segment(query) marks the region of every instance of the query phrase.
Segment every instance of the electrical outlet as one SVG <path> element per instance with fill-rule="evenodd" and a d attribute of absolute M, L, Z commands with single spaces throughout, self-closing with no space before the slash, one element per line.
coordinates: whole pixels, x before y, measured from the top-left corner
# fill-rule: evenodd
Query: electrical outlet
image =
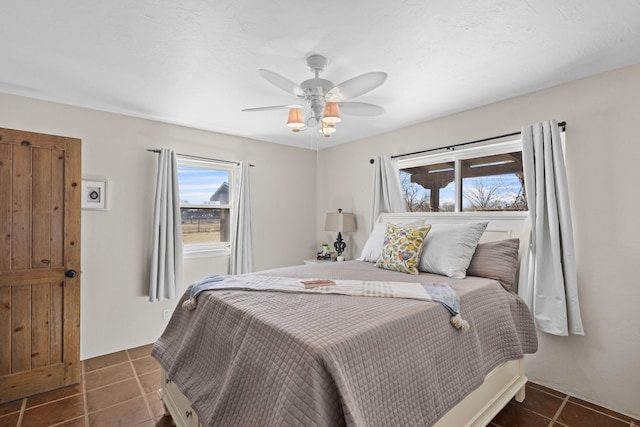
<path fill-rule="evenodd" d="M 170 309 L 164 309 L 163 312 L 163 320 L 169 320 L 171 316 L 172 312 L 172 310 Z"/>

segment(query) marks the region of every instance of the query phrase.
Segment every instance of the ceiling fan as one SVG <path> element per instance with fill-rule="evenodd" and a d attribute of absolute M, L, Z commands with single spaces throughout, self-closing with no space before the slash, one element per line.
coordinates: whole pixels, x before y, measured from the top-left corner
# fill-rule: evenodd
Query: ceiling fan
<path fill-rule="evenodd" d="M 328 62 L 327 58 L 318 54 L 312 54 L 306 58 L 306 64 L 314 74 L 314 78 L 306 80 L 299 85 L 283 76 L 275 72 L 264 69 L 259 70 L 260 75 L 275 86 L 296 97 L 300 103 L 293 104 L 242 109 L 243 112 L 252 112 L 285 109 L 289 109 L 289 114 L 287 126 L 295 132 L 306 130 L 314 121 L 319 127 L 319 131 L 325 136 L 329 136 L 336 131 L 336 123 L 341 121 L 340 114 L 359 116 L 376 116 L 384 113 L 384 107 L 368 103 L 347 101 L 373 90 L 383 84 L 387 77 L 386 72 L 370 72 L 354 77 L 335 86 L 331 81 L 319 77 L 320 73 L 324 71 Z M 305 107 L 309 109 L 305 118 L 302 111 Z"/>

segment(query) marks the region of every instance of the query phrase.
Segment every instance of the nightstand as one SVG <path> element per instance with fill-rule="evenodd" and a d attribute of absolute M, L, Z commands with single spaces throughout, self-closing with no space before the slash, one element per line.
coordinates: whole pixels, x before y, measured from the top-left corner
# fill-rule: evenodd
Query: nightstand
<path fill-rule="evenodd" d="M 304 260 L 305 265 L 306 264 L 311 264 L 328 263 L 332 262 L 334 261 L 324 260 L 311 259 L 308 259 Z"/>

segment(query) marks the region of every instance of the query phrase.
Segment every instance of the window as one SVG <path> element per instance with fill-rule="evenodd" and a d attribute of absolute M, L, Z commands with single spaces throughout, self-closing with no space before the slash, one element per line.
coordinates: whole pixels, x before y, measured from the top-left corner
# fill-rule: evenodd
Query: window
<path fill-rule="evenodd" d="M 514 141 L 493 144 L 481 147 L 461 149 L 455 151 L 399 160 L 398 164 L 403 191 L 408 211 L 444 212 L 501 211 L 528 211 L 525 194 L 521 142 Z"/>
<path fill-rule="evenodd" d="M 183 243 L 185 247 L 185 252 L 197 252 L 227 248 L 229 243 L 231 217 L 230 212 L 230 198 L 233 190 L 230 186 L 232 181 L 234 169 L 227 164 L 211 161 L 193 159 L 177 156 Z"/>

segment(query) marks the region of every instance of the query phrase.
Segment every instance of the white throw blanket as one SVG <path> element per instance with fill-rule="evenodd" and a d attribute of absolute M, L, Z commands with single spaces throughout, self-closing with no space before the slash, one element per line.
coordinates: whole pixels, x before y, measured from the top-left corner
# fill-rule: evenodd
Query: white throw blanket
<path fill-rule="evenodd" d="M 336 284 L 306 288 L 302 281 L 313 280 L 286 277 L 251 275 L 223 276 L 215 275 L 190 285 L 190 299 L 183 303 L 183 308 L 187 310 L 194 310 L 197 306 L 197 296 L 204 291 L 238 289 L 236 290 L 268 291 L 325 294 L 334 294 L 354 296 L 375 297 L 406 298 L 441 303 L 451 314 L 451 324 L 458 329 L 469 330 L 469 323 L 461 318 L 459 311 L 459 297 L 448 284 L 377 281 L 347 280 L 331 280 Z"/>

